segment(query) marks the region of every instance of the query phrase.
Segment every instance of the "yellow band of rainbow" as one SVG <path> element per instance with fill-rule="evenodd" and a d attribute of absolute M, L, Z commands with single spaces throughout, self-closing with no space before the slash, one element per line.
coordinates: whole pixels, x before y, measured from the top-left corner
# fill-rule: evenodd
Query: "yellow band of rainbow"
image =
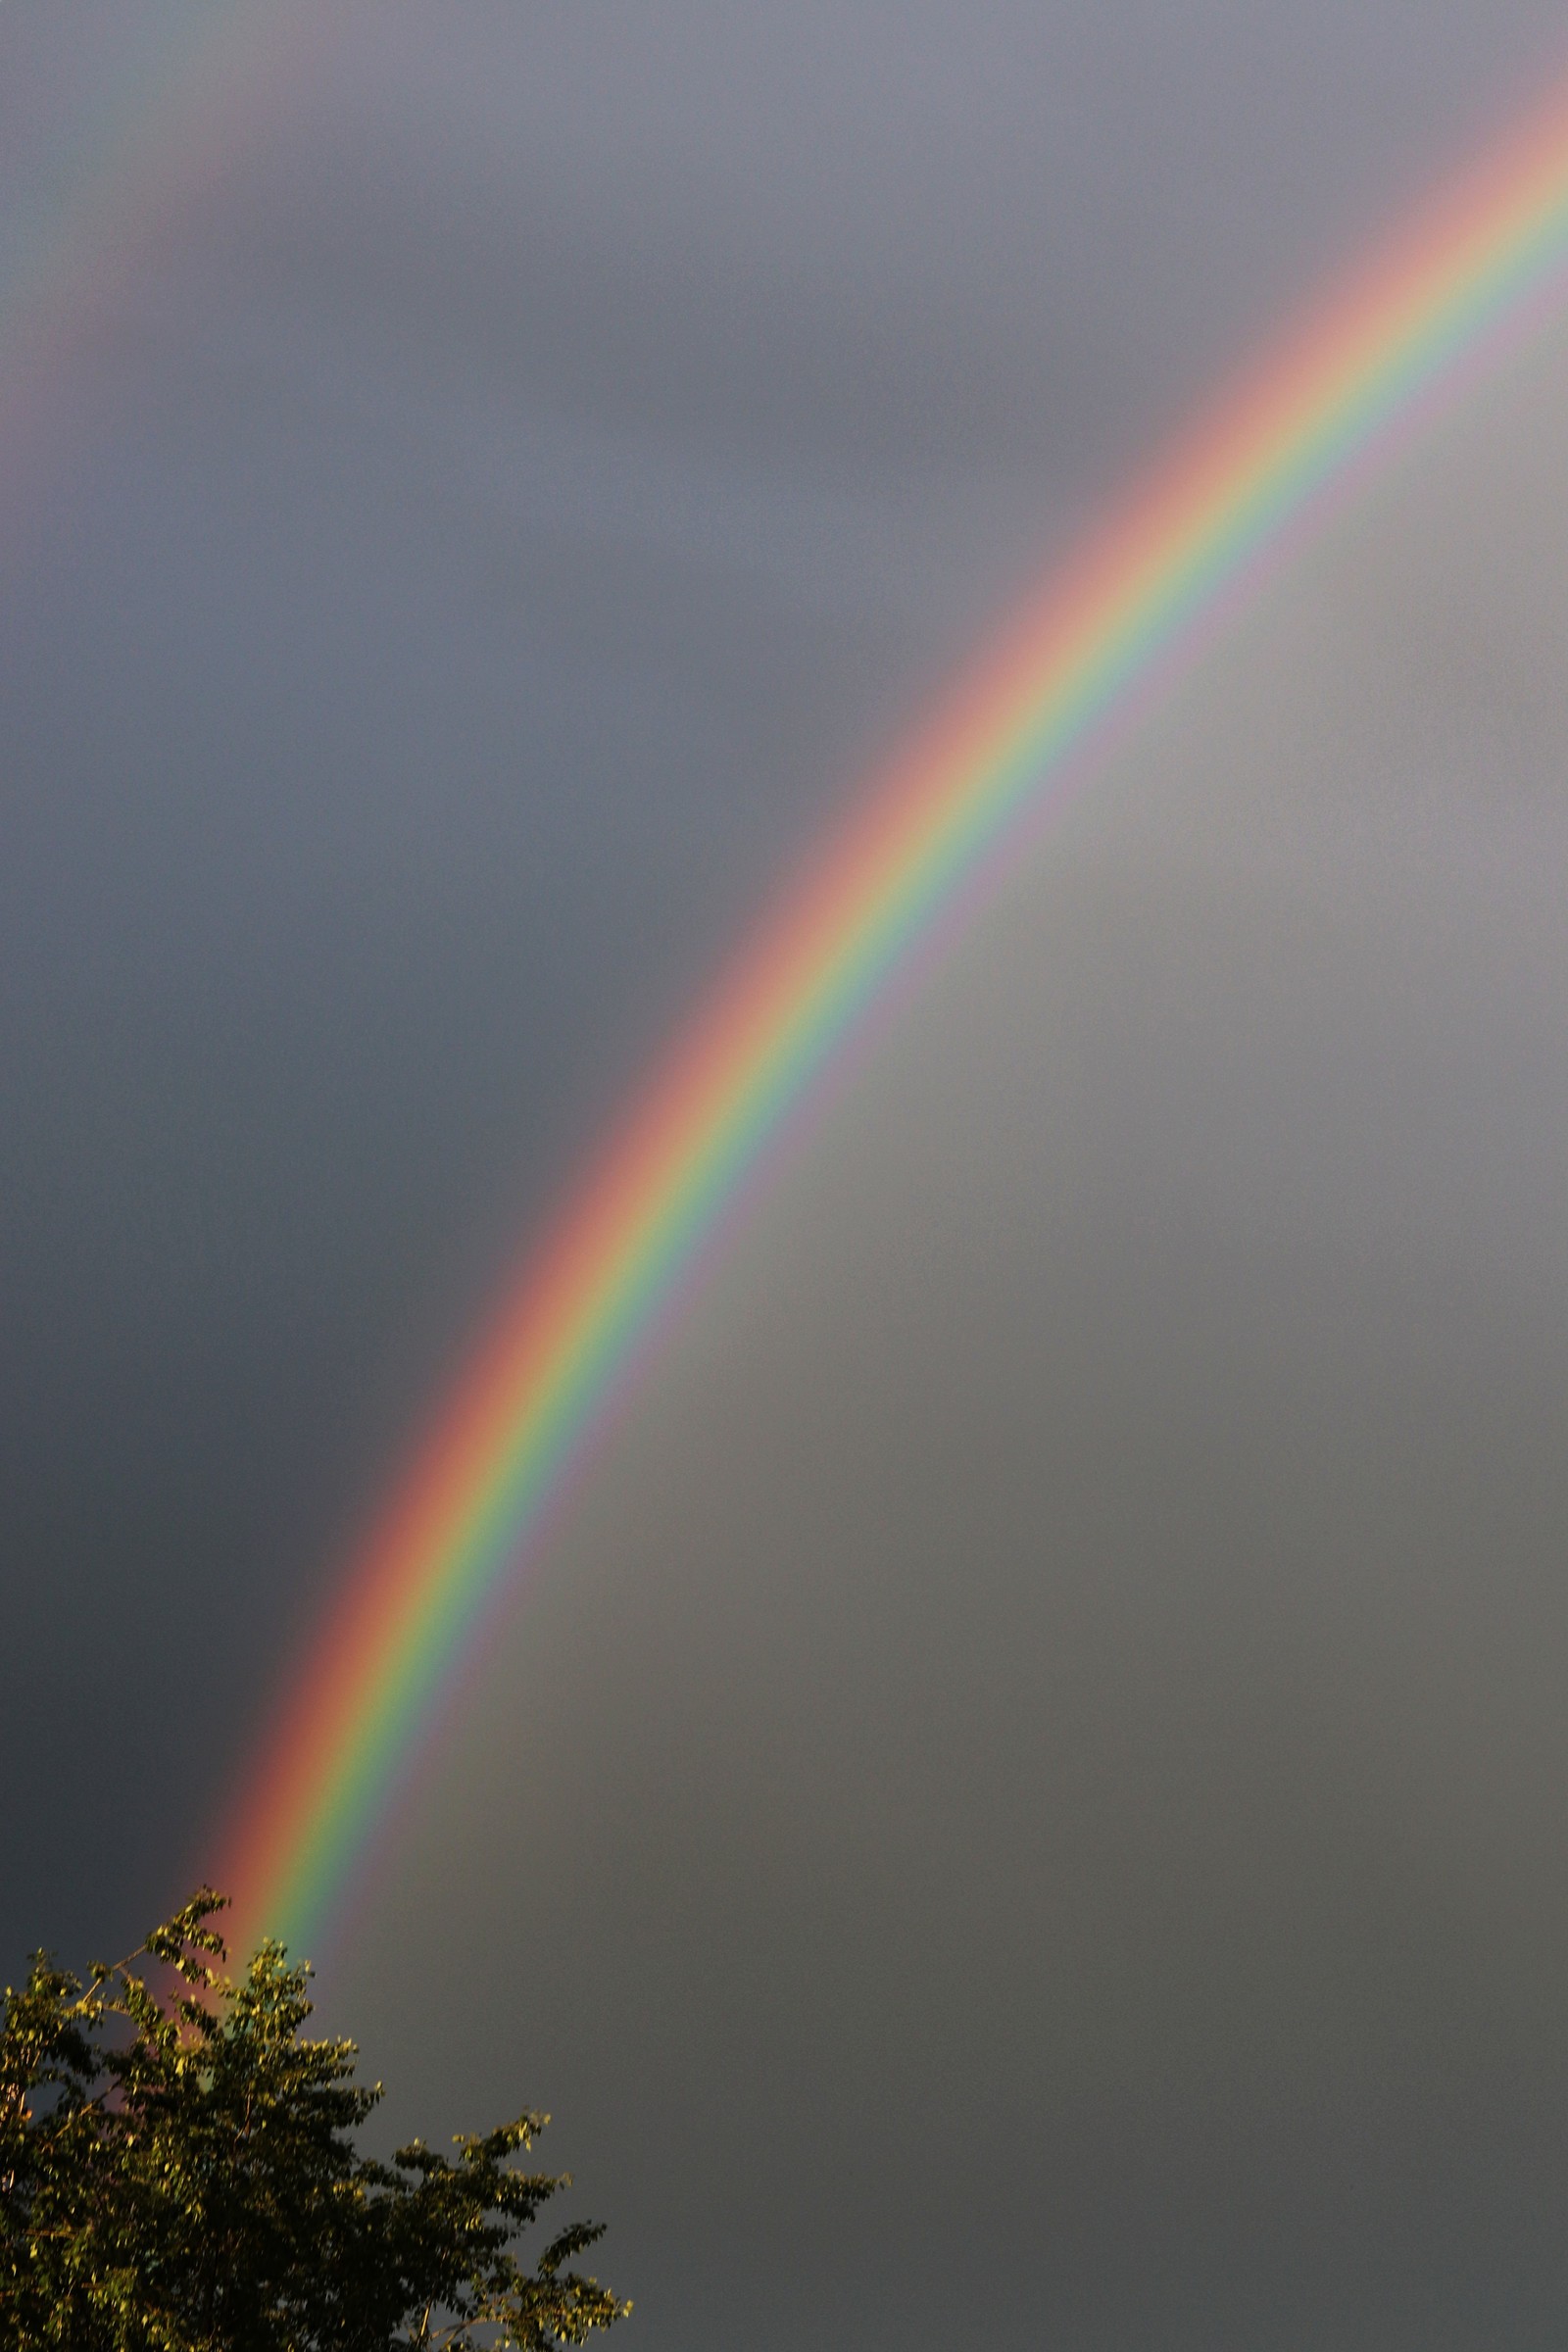
<path fill-rule="evenodd" d="M 702 1250 L 786 1121 L 934 920 L 1017 842 L 1025 817 L 1055 806 L 1117 717 L 1184 658 L 1270 559 L 1414 432 L 1422 417 L 1559 304 L 1568 285 L 1568 95 L 1558 92 L 1463 174 L 1293 332 L 1091 532 L 902 751 L 868 784 L 849 819 L 710 993 L 526 1264 L 344 1580 L 257 1764 L 221 1852 L 243 1928 L 279 1933 L 298 1950 L 321 1933 L 488 1612 L 514 1589 L 571 1474 L 691 1280 Z"/>

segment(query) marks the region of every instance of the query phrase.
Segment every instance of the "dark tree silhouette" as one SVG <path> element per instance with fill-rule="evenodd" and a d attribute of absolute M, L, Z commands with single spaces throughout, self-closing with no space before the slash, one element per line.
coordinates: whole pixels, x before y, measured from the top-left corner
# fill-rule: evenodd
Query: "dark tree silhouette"
<path fill-rule="evenodd" d="M 459 2138 L 452 2158 L 413 2141 L 385 2164 L 361 2155 L 353 2138 L 381 2094 L 355 2082 L 356 2045 L 306 2037 L 308 1971 L 265 1941 L 237 1984 L 224 1976 L 225 1946 L 212 1924 L 224 1900 L 205 1888 L 122 1962 L 95 1965 L 85 1983 L 37 1954 L 24 1988 L 7 1991 L 0 2040 L 0 2348 L 60 2346 L 71 2352 L 396 2352 L 399 2347 L 473 2344 L 542 2352 L 578 2343 L 630 2309 L 572 2266 L 602 2229 L 578 2223 L 559 2231 L 525 2268 L 514 2243 L 567 2179 L 517 2169 L 547 2118 L 529 2113 L 481 2136 Z"/>

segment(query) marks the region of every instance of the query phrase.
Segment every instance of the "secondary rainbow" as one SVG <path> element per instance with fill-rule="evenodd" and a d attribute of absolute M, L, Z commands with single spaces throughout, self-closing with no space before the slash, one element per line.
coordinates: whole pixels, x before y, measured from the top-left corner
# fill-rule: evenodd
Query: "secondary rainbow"
<path fill-rule="evenodd" d="M 237 1893 L 240 1925 L 307 1948 L 329 1922 L 490 1611 L 509 1597 L 616 1399 L 623 1396 L 767 1147 L 941 913 L 971 903 L 1030 819 L 1059 805 L 1120 720 L 1180 665 L 1269 562 L 1466 382 L 1560 305 L 1568 279 L 1568 93 L 1557 92 L 1399 232 L 1206 415 L 1081 544 L 907 744 L 871 779 L 849 819 L 720 980 L 527 1261 L 341 1587 L 261 1754 L 220 1852 L 220 1882 Z"/>
<path fill-rule="evenodd" d="M 202 4 L 152 16 L 120 61 L 111 94 L 104 96 L 85 73 L 74 151 L 54 156 L 51 171 L 12 221 L 0 274 L 0 433 L 25 451 L 26 464 L 7 466 L 6 496 L 43 508 L 51 444 L 74 446 L 82 412 L 60 398 L 60 386 L 99 335 L 114 328 L 140 272 L 212 188 L 232 176 L 239 159 L 266 139 L 279 106 L 306 78 L 337 36 L 331 13 L 301 0 L 202 0 Z"/>

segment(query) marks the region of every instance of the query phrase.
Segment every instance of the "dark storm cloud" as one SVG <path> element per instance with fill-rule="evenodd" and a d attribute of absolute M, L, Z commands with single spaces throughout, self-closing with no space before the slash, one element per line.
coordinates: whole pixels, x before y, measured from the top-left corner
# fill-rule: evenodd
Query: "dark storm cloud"
<path fill-rule="evenodd" d="M 330 1992 L 423 2130 L 553 2102 L 647 2343 L 1009 2341 L 1529 2344 L 1560 2306 L 1559 1614 L 1562 373 L 1544 367 L 1268 605 L 925 998 L 700 1311 L 462 1722 Z M 176 1884 L 345 1537 L 420 1419 L 509 1256 L 689 999 L 873 751 L 1069 524 L 1217 370 L 1561 58 L 1560 11 L 1532 4 L 708 7 L 399 5 L 349 6 L 263 129 L 97 304 L 58 401 L 92 427 L 55 477 L 15 453 L 19 507 L 0 558 L 6 856 L 0 864 L 5 1537 L 5 1933 L 117 1949 Z M 181 15 L 7 0 L 0 32 L 25 132 L 0 125 L 9 252 Z M 451 2003 L 454 1937 L 505 2008 L 503 2065 Z"/>

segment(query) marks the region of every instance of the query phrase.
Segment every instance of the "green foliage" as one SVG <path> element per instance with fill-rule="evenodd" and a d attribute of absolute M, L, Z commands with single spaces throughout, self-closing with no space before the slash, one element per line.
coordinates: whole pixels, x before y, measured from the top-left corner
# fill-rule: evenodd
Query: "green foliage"
<path fill-rule="evenodd" d="M 68 2352 L 373 2352 L 463 2343 L 545 2352 L 581 2341 L 630 2309 L 570 2266 L 602 2232 L 595 2225 L 566 2227 L 524 2268 L 512 2245 L 566 2179 L 514 2168 L 547 2119 L 531 2113 L 440 2156 L 415 2140 L 385 2165 L 360 2155 L 352 2138 L 381 2095 L 354 2082 L 355 2044 L 306 2038 L 308 1970 L 291 1966 L 281 1945 L 264 1942 L 237 1985 L 221 1974 L 225 1947 L 211 1923 L 224 1902 L 205 1888 L 123 1963 L 94 1966 L 86 1984 L 37 1954 L 25 1987 L 8 1991 L 0 2039 L 0 2352 L 58 2345 Z"/>

